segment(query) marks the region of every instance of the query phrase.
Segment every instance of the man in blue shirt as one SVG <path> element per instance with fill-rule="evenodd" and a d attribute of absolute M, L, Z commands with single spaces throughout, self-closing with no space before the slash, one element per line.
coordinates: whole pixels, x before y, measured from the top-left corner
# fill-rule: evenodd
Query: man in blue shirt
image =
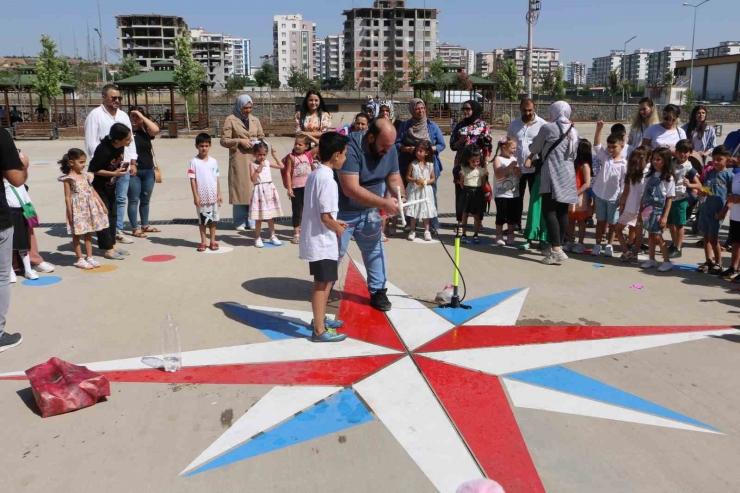
<path fill-rule="evenodd" d="M 738 160 L 740 157 L 740 130 L 736 130 L 729 133 L 726 138 L 724 144 L 730 151 L 732 153 L 729 165 L 736 167 L 734 171 L 736 174 L 738 171 Z"/>
<path fill-rule="evenodd" d="M 382 222 L 377 210 L 382 209 L 392 216 L 397 215 L 399 211 L 397 200 L 391 196 L 396 194 L 399 186 L 403 197 L 404 187 L 399 172 L 397 149 L 395 145 L 396 131 L 390 120 L 380 119 L 374 121 L 366 132 L 351 133 L 344 165 L 338 172 L 339 184 L 339 207 L 338 220 L 349 224 L 340 241 L 340 262 L 345 253 L 353 236 L 360 250 L 367 273 L 367 277 L 372 306 L 381 311 L 389 311 L 392 306 L 386 295 L 386 283 L 387 279 L 385 255 L 382 240 Z"/>

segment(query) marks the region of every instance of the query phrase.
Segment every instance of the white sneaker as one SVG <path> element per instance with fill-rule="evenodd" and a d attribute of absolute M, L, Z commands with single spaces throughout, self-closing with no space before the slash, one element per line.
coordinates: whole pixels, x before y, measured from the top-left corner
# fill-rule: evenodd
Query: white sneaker
<path fill-rule="evenodd" d="M 26 277 L 26 279 L 33 280 L 38 280 L 39 278 L 38 274 L 32 269 L 24 272 L 24 277 Z"/>
<path fill-rule="evenodd" d="M 269 241 L 272 245 L 279 246 L 283 245 L 283 242 L 280 240 L 275 236 L 273 236 Z"/>
<path fill-rule="evenodd" d="M 261 238 L 259 238 L 255 240 L 255 245 L 253 245 L 257 248 L 263 248 L 264 246 L 263 242 Z"/>
<path fill-rule="evenodd" d="M 585 247 L 583 243 L 579 243 L 573 247 L 572 252 L 576 254 L 583 254 Z"/>
<path fill-rule="evenodd" d="M 613 246 L 610 244 L 605 246 L 604 255 L 607 257 L 613 257 L 614 252 L 613 250 Z"/>
<path fill-rule="evenodd" d="M 544 257 L 541 262 L 542 263 L 546 265 L 556 265 L 560 263 L 557 259 L 557 257 L 553 251 L 552 253 Z"/>
<path fill-rule="evenodd" d="M 243 232 L 247 230 L 246 226 L 244 225 L 240 225 L 242 226 L 237 226 L 235 229 L 236 231 Z"/>
<path fill-rule="evenodd" d="M 132 244 L 133 240 L 126 235 L 121 231 L 120 231 L 116 233 L 116 242 L 124 244 Z"/>
<path fill-rule="evenodd" d="M 93 266 L 85 259 L 80 259 L 72 265 L 76 267 L 85 270 L 92 270 Z"/>
<path fill-rule="evenodd" d="M 601 254 L 602 250 L 602 249 L 601 245 L 598 245 L 598 244 L 594 246 L 592 251 L 591 254 L 593 256 L 598 256 Z"/>
<path fill-rule="evenodd" d="M 414 241 L 416 237 L 416 235 L 414 231 L 412 231 L 408 233 L 407 240 L 410 241 Z"/>
<path fill-rule="evenodd" d="M 641 268 L 645 269 L 649 269 L 657 267 L 659 265 L 657 261 L 650 259 L 649 259 L 641 264 Z"/>
<path fill-rule="evenodd" d="M 672 271 L 674 266 L 673 266 L 672 262 L 668 261 L 669 262 L 664 262 L 657 268 L 658 272 L 667 272 Z"/>
<path fill-rule="evenodd" d="M 424 240 L 427 241 L 432 241 L 432 236 L 430 231 L 425 231 L 424 234 Z"/>
<path fill-rule="evenodd" d="M 553 251 L 551 247 L 548 247 L 542 251 L 543 255 L 546 257 L 552 255 Z"/>
<path fill-rule="evenodd" d="M 503 238 L 496 238 L 495 243 L 496 246 L 505 246 L 506 244 Z"/>
<path fill-rule="evenodd" d="M 99 262 L 92 257 L 86 257 L 85 260 L 94 268 L 98 268 L 102 265 Z"/>
<path fill-rule="evenodd" d="M 567 252 L 571 252 L 573 249 L 573 245 L 571 242 L 567 242 L 566 245 L 563 246 L 563 251 Z"/>
<path fill-rule="evenodd" d="M 46 273 L 50 273 L 54 272 L 55 268 L 55 266 L 54 265 L 49 263 L 50 262 L 43 262 L 33 267 L 37 272 Z"/>
<path fill-rule="evenodd" d="M 17 281 L 17 276 L 14 270 L 11 267 L 10 278 L 10 283 L 16 283 Z"/>
<path fill-rule="evenodd" d="M 551 255 L 555 257 L 556 261 L 559 263 L 564 261 L 568 259 L 570 257 L 568 257 L 563 249 L 559 250 L 561 251 L 553 251 Z"/>

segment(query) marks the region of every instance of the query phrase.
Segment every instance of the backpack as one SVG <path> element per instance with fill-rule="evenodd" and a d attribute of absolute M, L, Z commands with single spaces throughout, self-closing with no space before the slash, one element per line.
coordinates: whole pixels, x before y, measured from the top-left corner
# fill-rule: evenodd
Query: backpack
<path fill-rule="evenodd" d="M 292 152 L 286 156 L 281 160 L 284 166 L 281 170 L 281 176 L 284 187 L 288 190 L 288 174 L 287 176 L 288 170 L 288 161 L 291 156 L 295 157 L 294 153 Z M 309 150 L 305 153 L 308 157 L 309 164 L 311 167 L 312 171 L 316 169 L 313 156 Z"/>

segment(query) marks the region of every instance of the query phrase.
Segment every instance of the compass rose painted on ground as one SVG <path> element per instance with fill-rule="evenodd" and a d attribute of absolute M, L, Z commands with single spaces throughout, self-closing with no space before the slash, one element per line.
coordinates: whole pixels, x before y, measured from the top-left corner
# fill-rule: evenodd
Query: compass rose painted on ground
<path fill-rule="evenodd" d="M 263 384 L 276 385 L 181 473 L 186 478 L 378 419 L 384 424 L 439 491 L 451 491 L 464 482 L 487 475 L 502 484 L 508 493 L 545 491 L 510 406 L 608 419 L 696 432 L 722 434 L 716 428 L 561 366 L 567 363 L 739 332 L 727 327 L 692 326 L 678 327 L 524 327 L 514 326 L 529 290 L 519 289 L 469 301 L 472 310 L 430 309 L 389 283 L 388 294 L 394 309 L 386 314 L 371 309 L 362 265 L 349 264 L 339 315 L 350 338 L 339 344 L 319 345 L 307 341 L 311 313 L 227 304 L 226 309 L 273 340 L 269 342 L 183 353 L 183 369 L 175 374 L 147 368 L 140 357 L 85 365 L 108 376 L 114 382 L 230 384 Z M 23 373 L 0 375 L 0 379 L 24 379 Z"/>

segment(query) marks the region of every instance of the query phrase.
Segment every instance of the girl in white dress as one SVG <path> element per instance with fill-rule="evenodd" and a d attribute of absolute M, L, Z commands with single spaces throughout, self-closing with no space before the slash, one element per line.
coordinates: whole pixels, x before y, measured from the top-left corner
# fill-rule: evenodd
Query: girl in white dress
<path fill-rule="evenodd" d="M 407 184 L 406 196 L 408 202 L 423 200 L 422 202 L 412 205 L 404 211 L 406 216 L 410 218 L 410 232 L 408 236 L 408 241 L 414 241 L 416 236 L 415 232 L 417 220 L 423 220 L 424 228 L 424 241 L 432 241 L 430 229 L 430 219 L 437 216 L 433 193 L 431 186 L 436 180 L 434 169 L 432 146 L 428 140 L 422 140 L 416 145 L 415 152 L 416 159 L 408 169 L 406 177 Z"/>

